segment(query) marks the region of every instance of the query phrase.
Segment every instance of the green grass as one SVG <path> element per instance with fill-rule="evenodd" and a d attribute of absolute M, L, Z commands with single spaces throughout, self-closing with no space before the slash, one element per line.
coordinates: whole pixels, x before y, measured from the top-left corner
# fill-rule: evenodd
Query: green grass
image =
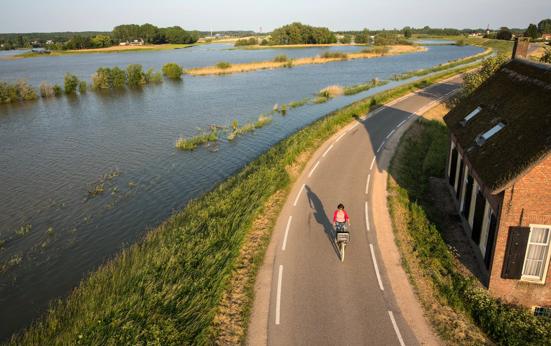
<path fill-rule="evenodd" d="M 432 73 L 441 71 L 456 67 L 461 65 L 468 64 L 489 56 L 492 54 L 492 50 L 488 50 L 484 52 L 470 57 L 455 60 L 429 68 L 412 71 L 394 75 L 391 79 L 397 81 L 408 79 L 413 77 L 417 77 L 426 75 Z"/>
<path fill-rule="evenodd" d="M 272 118 L 261 114 L 255 123 L 255 128 L 261 128 L 272 122 Z"/>
<path fill-rule="evenodd" d="M 417 140 L 412 138 L 400 141 L 399 150 L 403 150 L 399 166 L 393 158 L 389 172 L 396 179 L 397 185 L 389 181 L 389 203 L 392 217 L 396 218 L 395 212 L 398 208 L 405 211 L 406 228 L 413 244 L 410 244 L 425 276 L 431 280 L 438 295 L 435 299 L 441 300 L 458 312 L 465 314 L 491 338 L 498 344 L 509 345 L 551 345 L 551 320 L 535 318 L 527 309 L 509 304 L 489 296 L 488 292 L 475 284 L 473 278 L 464 276 L 457 267 L 454 257 L 439 232 L 438 222 L 440 210 L 431 199 L 425 197 L 429 176 L 443 177 L 448 145 L 446 126 L 436 121 L 421 121 L 422 133 Z"/>
<path fill-rule="evenodd" d="M 369 82 L 347 87 L 344 88 L 344 95 L 354 95 L 364 91 L 366 91 L 372 88 L 384 85 L 388 83 L 388 81 L 380 81 L 376 79 L 373 80 Z"/>
<path fill-rule="evenodd" d="M 188 151 L 196 149 L 199 145 L 204 144 L 210 142 L 216 142 L 218 139 L 218 130 L 213 128 L 210 132 L 202 133 L 198 135 L 191 137 L 187 138 L 183 137 L 179 138 L 176 143 L 176 148 L 184 151 Z"/>
<path fill-rule="evenodd" d="M 62 344 L 208 344 L 212 337 L 213 318 L 234 266 L 243 240 L 267 199 L 279 190 L 292 184 L 287 169 L 302 154 L 316 148 L 337 131 L 360 115 L 368 112 L 378 103 L 387 102 L 453 74 L 446 72 L 428 79 L 405 85 L 362 100 L 329 114 L 278 143 L 240 171 L 217 186 L 200 198 L 193 200 L 163 224 L 147 234 L 143 240 L 123 250 L 117 257 L 103 265 L 80 284 L 67 299 L 54 302 L 46 314 L 20 335 L 11 339 L 10 345 Z"/>

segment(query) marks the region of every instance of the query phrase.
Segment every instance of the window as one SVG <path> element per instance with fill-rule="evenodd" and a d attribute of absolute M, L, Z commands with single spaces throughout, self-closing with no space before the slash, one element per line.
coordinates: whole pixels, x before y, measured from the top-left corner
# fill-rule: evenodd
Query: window
<path fill-rule="evenodd" d="M 531 225 L 522 274 L 522 280 L 544 283 L 549 262 L 550 228 L 551 230 L 551 226 Z"/>
<path fill-rule="evenodd" d="M 460 123 L 463 127 L 473 118 L 482 110 L 481 107 L 477 107 L 477 108 L 467 115 Z"/>
<path fill-rule="evenodd" d="M 534 316 L 539 317 L 546 317 L 551 318 L 551 307 L 544 307 L 538 306 L 534 308 Z"/>
<path fill-rule="evenodd" d="M 476 138 L 475 141 L 478 146 L 481 146 L 489 139 L 505 127 L 505 124 L 504 124 L 500 122 L 489 130 L 484 133 Z"/>

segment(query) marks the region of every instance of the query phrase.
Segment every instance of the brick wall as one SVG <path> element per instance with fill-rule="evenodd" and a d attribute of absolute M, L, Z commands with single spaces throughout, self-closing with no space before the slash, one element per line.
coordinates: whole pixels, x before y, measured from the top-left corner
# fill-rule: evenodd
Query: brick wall
<path fill-rule="evenodd" d="M 518 280 L 501 279 L 501 276 L 505 255 L 509 226 L 522 226 L 527 227 L 531 224 L 551 225 L 551 155 L 523 177 L 516 181 L 514 185 L 506 189 L 504 193 L 495 248 L 494 259 L 490 277 L 489 291 L 492 295 L 501 297 L 510 302 L 521 304 L 526 306 L 543 305 L 551 306 L 551 269 L 548 270 L 545 284 L 528 283 Z"/>

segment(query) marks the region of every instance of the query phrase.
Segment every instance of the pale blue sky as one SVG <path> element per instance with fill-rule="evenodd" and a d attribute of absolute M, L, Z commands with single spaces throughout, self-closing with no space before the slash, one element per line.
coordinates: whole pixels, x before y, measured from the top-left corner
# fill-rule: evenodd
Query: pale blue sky
<path fill-rule="evenodd" d="M 492 26 L 526 27 L 531 22 L 536 23 L 545 17 L 551 17 L 551 0 L 376 0 L 310 0 L 306 1 L 294 0 L 234 0 L 230 1 L 216 0 L 91 0 L 0 0 L 1 17 L 0 32 L 33 32 L 101 30 L 110 30 L 116 25 L 124 23 L 151 23 L 158 26 L 179 25 L 187 29 L 210 30 L 259 30 L 268 31 L 283 24 L 297 21 L 318 26 L 326 26 L 333 30 L 354 30 L 366 27 L 375 29 L 414 26 L 468 28 Z"/>

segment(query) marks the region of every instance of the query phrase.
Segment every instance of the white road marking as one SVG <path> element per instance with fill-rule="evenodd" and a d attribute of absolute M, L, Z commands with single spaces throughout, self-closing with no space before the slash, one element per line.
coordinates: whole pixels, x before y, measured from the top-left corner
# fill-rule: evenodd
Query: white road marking
<path fill-rule="evenodd" d="M 282 251 L 285 251 L 286 247 L 287 240 L 290 227 L 292 219 L 292 216 L 289 216 L 288 222 L 286 228 L 284 238 L 282 247 Z"/>
<path fill-rule="evenodd" d="M 373 246 L 373 244 L 370 244 L 370 248 L 373 262 L 377 278 L 379 286 L 382 291 L 384 291 L 384 289 L 380 274 L 379 269 L 376 258 Z"/>
<path fill-rule="evenodd" d="M 405 119 L 397 125 L 396 128 L 400 128 L 407 120 L 408 119 Z"/>
<path fill-rule="evenodd" d="M 376 157 L 374 156 L 371 163 L 370 168 L 370 172 L 373 168 L 374 164 L 376 160 Z"/>
<path fill-rule="evenodd" d="M 395 131 L 395 129 L 393 129 L 386 137 L 386 139 L 390 138 Z"/>
<path fill-rule="evenodd" d="M 415 115 L 417 114 L 415 113 L 411 113 L 408 117 L 407 119 L 409 120 L 409 119 Z"/>
<path fill-rule="evenodd" d="M 398 338 L 399 342 L 401 346 L 405 346 L 405 344 L 399 329 L 395 319 L 392 311 L 388 311 L 393 327 Z"/>
<path fill-rule="evenodd" d="M 332 143 L 328 148 L 323 154 L 322 157 L 325 157 L 329 151 L 333 148 L 334 145 Z"/>
<path fill-rule="evenodd" d="M 308 176 L 309 179 L 311 177 L 313 173 L 316 169 L 320 163 L 320 161 L 318 160 L 314 167 L 311 170 Z"/>
<path fill-rule="evenodd" d="M 379 153 L 381 149 L 382 149 L 385 143 L 385 141 L 383 141 L 377 150 L 376 153 Z"/>
<path fill-rule="evenodd" d="M 293 206 L 296 206 L 299 198 L 301 194 L 305 187 L 305 184 L 303 184 L 301 188 L 297 194 L 297 195 L 294 201 Z"/>
<path fill-rule="evenodd" d="M 351 130 L 358 126 L 360 124 L 358 123 L 357 123 L 351 127 L 350 130 Z"/>
<path fill-rule="evenodd" d="M 341 138 L 342 139 L 347 133 L 348 132 L 345 132 L 337 138 L 335 142 L 339 142 Z"/>
<path fill-rule="evenodd" d="M 371 174 L 369 174 L 366 182 L 365 193 L 367 195 L 369 191 L 369 186 L 370 182 Z"/>
<path fill-rule="evenodd" d="M 280 315 L 281 295 L 282 278 L 283 272 L 283 265 L 280 265 L 279 268 L 278 281 L 277 288 L 276 309 L 275 324 L 278 325 L 280 324 Z"/>
<path fill-rule="evenodd" d="M 368 211 L 368 203 L 366 200 L 365 205 L 365 216 L 366 228 L 368 232 L 370 231 L 370 227 Z"/>

